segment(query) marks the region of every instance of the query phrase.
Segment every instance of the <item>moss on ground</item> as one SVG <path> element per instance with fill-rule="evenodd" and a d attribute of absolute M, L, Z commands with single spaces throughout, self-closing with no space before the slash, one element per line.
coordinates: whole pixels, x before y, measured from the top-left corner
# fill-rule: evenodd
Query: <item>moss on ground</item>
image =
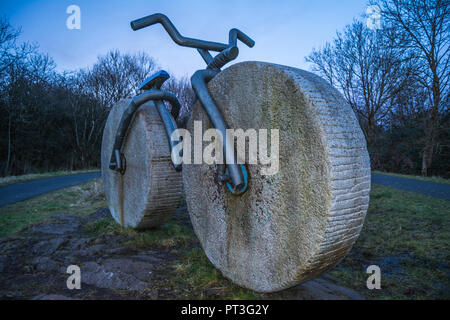
<path fill-rule="evenodd" d="M 405 192 L 373 184 L 369 210 L 360 237 L 347 257 L 335 268 L 329 273 L 337 279 L 337 284 L 348 287 L 366 296 L 376 299 L 450 299 L 450 202 L 413 193 Z M 370 265 L 378 265 L 381 269 L 381 290 L 367 290 L 366 283 L 367 277 L 366 268 Z"/>
<path fill-rule="evenodd" d="M 377 299 L 450 299 L 450 202 L 413 193 L 405 192 L 373 184 L 369 211 L 360 237 L 347 257 L 335 268 L 329 272 L 335 279 L 336 284 L 348 287 L 370 298 Z M 152 230 L 140 232 L 127 228 L 123 228 L 110 217 L 105 218 L 85 227 L 85 232 L 97 236 L 104 234 L 115 234 L 126 235 L 126 244 L 144 249 L 165 250 L 175 253 L 179 257 L 172 262 L 172 269 L 168 274 L 169 279 L 168 286 L 179 292 L 175 298 L 191 298 L 259 299 L 265 296 L 237 286 L 225 278 L 221 274 L 210 262 L 200 247 L 195 235 L 187 222 L 176 215 L 168 223 Z M 106 206 L 100 179 L 85 184 L 60 190 L 29 200 L 0 208 L 0 237 L 10 235 L 31 224 L 49 219 L 55 215 L 77 215 L 86 216 Z M 368 290 L 366 286 L 367 275 L 366 268 L 370 265 L 379 265 L 381 269 L 381 290 Z"/>
<path fill-rule="evenodd" d="M 111 234 L 127 235 L 129 239 L 125 244 L 130 246 L 154 248 L 164 248 L 183 247 L 195 240 L 195 235 L 185 226 L 181 225 L 172 219 L 163 225 L 156 228 L 144 231 L 137 231 L 130 228 L 123 227 L 110 217 L 98 221 L 95 223 L 86 227 L 84 231 L 92 235 Z"/>
<path fill-rule="evenodd" d="M 84 184 L 63 189 L 49 193 L 24 201 L 13 204 L 0 208 L 0 237 L 8 236 L 34 223 L 41 222 L 55 215 L 80 215 L 85 216 L 90 214 L 101 208 L 106 206 L 101 179 L 97 179 Z"/>
<path fill-rule="evenodd" d="M 262 295 L 247 289 L 237 286 L 227 279 L 223 277 L 221 273 L 213 266 L 204 253 L 202 249 L 197 247 L 190 250 L 185 253 L 183 259 L 175 264 L 175 271 L 177 275 L 173 281 L 175 283 L 182 283 L 182 286 L 187 287 L 185 291 L 185 295 L 180 298 L 190 298 L 194 297 L 200 299 L 205 298 L 205 295 L 223 299 L 233 299 L 237 300 L 260 299 Z"/>

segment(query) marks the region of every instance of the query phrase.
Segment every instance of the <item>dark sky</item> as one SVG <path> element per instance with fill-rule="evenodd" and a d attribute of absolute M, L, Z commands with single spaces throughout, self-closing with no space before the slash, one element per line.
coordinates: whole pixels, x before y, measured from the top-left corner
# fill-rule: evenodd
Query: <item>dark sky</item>
<path fill-rule="evenodd" d="M 154 13 L 160 12 L 166 14 L 184 36 L 220 42 L 227 42 L 229 28 L 237 27 L 257 41 L 255 47 L 250 49 L 239 43 L 240 55 L 237 61 L 256 60 L 271 62 L 307 69 L 304 57 L 309 54 L 314 47 L 319 47 L 332 39 L 336 32 L 363 14 L 367 7 L 367 0 L 281 0 L 277 1 L 271 0 L 189 0 L 163 0 L 159 1 L 147 0 L 73 0 L 69 1 L 61 0 L 2 0 L 0 4 L 1 15 L 6 16 L 14 27 L 22 27 L 21 39 L 38 43 L 42 52 L 49 53 L 54 59 L 60 71 L 77 69 L 93 65 L 98 55 L 104 54 L 110 49 L 118 49 L 123 52 L 145 51 L 155 58 L 161 67 L 178 77 L 192 74 L 196 70 L 205 66 L 196 50 L 176 46 L 160 25 L 134 32 L 128 25 L 131 20 Z M 81 8 L 81 30 L 70 30 L 65 26 L 68 15 L 65 8 L 73 4 Z"/>

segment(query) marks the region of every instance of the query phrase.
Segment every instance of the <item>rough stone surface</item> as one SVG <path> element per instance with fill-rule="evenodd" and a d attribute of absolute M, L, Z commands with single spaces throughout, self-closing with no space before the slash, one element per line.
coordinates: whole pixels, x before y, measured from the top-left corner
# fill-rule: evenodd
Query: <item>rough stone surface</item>
<path fill-rule="evenodd" d="M 203 289 L 195 285 L 189 286 L 178 279 L 177 266 L 186 263 L 185 253 L 194 248 L 199 248 L 199 243 L 194 239 L 187 247 L 183 244 L 169 248 L 164 247 L 130 246 L 135 237 L 127 234 L 92 234 L 83 228 L 69 229 L 70 224 L 80 224 L 86 227 L 97 225 L 101 221 L 110 223 L 112 219 L 107 209 L 101 209 L 87 217 L 70 217 L 58 216 L 53 219 L 28 228 L 10 237 L 0 239 L 0 299 L 28 299 L 51 300 L 78 299 L 210 299 L 227 298 L 226 289 L 218 287 Z M 293 288 L 281 292 L 264 295 L 260 299 L 364 299 L 355 292 L 333 284 L 336 279 L 330 279 L 324 275 Z M 66 286 L 67 276 L 67 267 L 73 264 L 81 267 L 81 290 L 69 290 Z M 182 205 L 174 214 L 173 223 L 191 230 L 189 218 L 186 207 Z M 45 226 L 58 226 L 65 233 L 55 234 Z M 95 250 L 95 255 L 86 255 L 94 247 L 103 246 L 103 250 Z M 37 227 L 48 232 L 35 232 Z M 33 250 L 39 244 L 39 251 Z"/>
<path fill-rule="evenodd" d="M 347 254 L 360 233 L 369 203 L 370 175 L 370 164 L 365 140 L 354 113 L 338 91 L 328 85 L 323 79 L 309 72 L 284 66 L 258 62 L 246 62 L 233 65 L 214 78 L 208 85 L 215 101 L 219 105 L 230 128 L 280 129 L 280 171 L 274 176 L 261 176 L 261 165 L 247 165 L 250 180 L 247 192 L 239 197 L 231 195 L 226 188 L 216 183 L 216 167 L 211 165 L 183 165 L 183 175 L 187 204 L 194 229 L 208 258 L 228 278 L 240 285 L 261 292 L 272 292 L 291 287 L 316 276 L 335 266 Z M 192 131 L 194 119 L 203 121 L 203 131 L 212 125 L 197 101 L 187 128 Z"/>
<path fill-rule="evenodd" d="M 130 128 L 123 151 L 126 159 L 126 173 L 122 175 L 112 170 L 108 167 L 116 133 L 122 115 L 130 100 L 122 100 L 112 108 L 105 127 L 102 144 L 102 176 L 106 196 L 112 215 L 117 222 L 136 229 L 144 229 L 154 227 L 167 221 L 177 207 L 182 192 L 181 173 L 175 171 L 171 162 L 169 143 L 161 120 L 153 102 L 149 102 L 140 107 Z"/>
<path fill-rule="evenodd" d="M 159 298 L 157 289 L 161 286 L 165 287 L 169 281 L 168 277 L 173 276 L 172 265 L 175 258 L 182 258 L 172 254 L 166 249 L 151 250 L 125 245 L 131 238 L 126 235 L 106 234 L 95 236 L 86 232 L 83 228 L 71 228 L 70 225 L 82 225 L 87 228 L 105 219 L 111 219 L 108 209 L 101 209 L 87 217 L 67 216 L 55 216 L 51 221 L 34 225 L 17 234 L 13 237 L 0 239 L 0 299 L 25 299 L 48 300 L 107 298 L 113 299 L 118 298 L 122 299 L 137 298 Z M 67 267 L 73 264 L 80 266 L 82 279 L 81 284 L 82 290 L 70 290 L 66 288 L 67 272 Z M 163 298 L 173 293 L 169 292 Z"/>
<path fill-rule="evenodd" d="M 101 288 L 121 289 L 130 290 L 146 290 L 151 279 L 152 271 L 154 267 L 152 264 L 134 260 L 126 259 L 107 259 L 100 264 L 93 261 L 86 262 L 83 266 L 83 282 Z"/>
<path fill-rule="evenodd" d="M 47 294 L 49 295 L 44 294 L 43 295 L 39 295 L 33 298 L 32 300 L 59 300 L 57 301 L 64 300 L 77 300 L 66 296 L 55 294 Z"/>

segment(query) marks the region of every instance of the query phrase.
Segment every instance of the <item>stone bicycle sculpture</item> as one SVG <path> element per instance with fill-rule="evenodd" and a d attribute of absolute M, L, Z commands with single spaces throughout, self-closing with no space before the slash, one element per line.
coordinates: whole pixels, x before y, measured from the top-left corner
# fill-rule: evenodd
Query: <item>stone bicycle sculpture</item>
<path fill-rule="evenodd" d="M 349 251 L 360 233 L 369 204 L 370 166 L 365 139 L 354 113 L 339 92 L 318 76 L 299 69 L 263 62 L 245 62 L 236 64 L 222 71 L 220 69 L 238 56 L 237 39 L 252 48 L 255 42 L 237 28 L 230 31 L 228 44 L 205 41 L 183 37 L 167 17 L 161 14 L 155 14 L 130 22 L 134 31 L 160 22 L 176 44 L 198 49 L 208 68 L 196 72 L 190 79 L 198 100 L 194 105 L 186 130 L 192 132 L 196 121 L 200 121 L 203 134 L 211 127 L 223 134 L 223 154 L 227 164 L 180 164 L 175 161 L 177 141 L 171 138 L 176 129 L 180 103 L 172 93 L 159 89 L 169 75 L 162 70 L 140 85 L 143 93 L 133 99 L 117 103 L 111 110 L 104 132 L 102 147 L 102 172 L 106 195 L 112 215 L 122 225 L 140 229 L 150 228 L 161 224 L 169 219 L 179 203 L 183 183 L 188 208 L 194 230 L 208 258 L 223 275 L 239 285 L 261 292 L 274 292 L 290 287 L 314 277 L 337 265 Z M 262 175 L 262 165 L 238 162 L 233 139 L 226 139 L 226 129 L 279 129 L 279 172 L 272 175 Z M 172 107 L 170 112 L 166 109 L 163 101 L 168 101 Z M 219 52 L 214 58 L 209 51 Z"/>

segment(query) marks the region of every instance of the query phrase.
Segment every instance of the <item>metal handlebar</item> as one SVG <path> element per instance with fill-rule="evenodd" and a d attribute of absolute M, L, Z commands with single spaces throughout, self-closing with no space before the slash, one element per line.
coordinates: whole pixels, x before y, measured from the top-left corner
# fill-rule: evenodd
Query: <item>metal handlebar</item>
<path fill-rule="evenodd" d="M 214 76 L 218 74 L 223 66 L 237 57 L 239 53 L 237 45 L 237 40 L 241 41 L 249 47 L 253 47 L 256 43 L 243 32 L 235 28 L 230 30 L 228 44 L 219 43 L 184 37 L 178 31 L 167 16 L 158 13 L 132 21 L 130 26 L 134 30 L 138 30 L 157 23 L 161 23 L 174 42 L 182 46 L 196 48 L 206 63 L 208 69 L 198 71 L 192 76 L 191 81 L 192 85 L 197 97 L 201 102 L 214 126 L 217 129 L 222 133 L 224 141 L 223 149 L 226 159 L 228 173 L 226 179 L 230 184 L 230 189 L 235 194 L 240 194 L 245 191 L 247 184 L 244 172 L 243 166 L 237 164 L 237 157 L 233 147 L 234 142 L 226 139 L 226 134 L 227 125 L 208 90 L 207 84 Z M 115 163 L 113 153 L 110 167 L 121 168 L 120 163 L 120 153 L 117 152 Z M 214 58 L 209 51 L 217 51 L 219 52 Z"/>
<path fill-rule="evenodd" d="M 219 69 L 229 62 L 235 59 L 239 52 L 237 45 L 237 40 L 241 41 L 249 47 L 253 47 L 255 43 L 251 38 L 241 31 L 235 28 L 231 29 L 229 33 L 229 45 L 221 43 L 207 41 L 185 37 L 180 34 L 168 17 L 160 13 L 158 13 L 135 20 L 130 23 L 131 27 L 135 31 L 158 23 L 162 24 L 165 29 L 174 42 L 182 46 L 197 48 L 202 57 L 208 65 L 208 69 Z M 208 50 L 221 52 L 213 58 Z"/>
<path fill-rule="evenodd" d="M 174 42 L 182 46 L 204 49 L 204 50 L 221 51 L 227 48 L 228 45 L 220 43 L 207 41 L 185 37 L 181 35 L 173 24 L 168 17 L 160 13 L 150 15 L 133 21 L 130 23 L 131 27 L 135 31 L 158 23 L 162 24 L 165 29 Z"/>
<path fill-rule="evenodd" d="M 229 46 L 236 46 L 237 44 L 237 39 L 238 39 L 251 48 L 252 47 L 255 45 L 255 41 L 251 39 L 251 38 L 241 31 L 238 29 L 234 28 L 230 30 L 229 35 Z"/>

